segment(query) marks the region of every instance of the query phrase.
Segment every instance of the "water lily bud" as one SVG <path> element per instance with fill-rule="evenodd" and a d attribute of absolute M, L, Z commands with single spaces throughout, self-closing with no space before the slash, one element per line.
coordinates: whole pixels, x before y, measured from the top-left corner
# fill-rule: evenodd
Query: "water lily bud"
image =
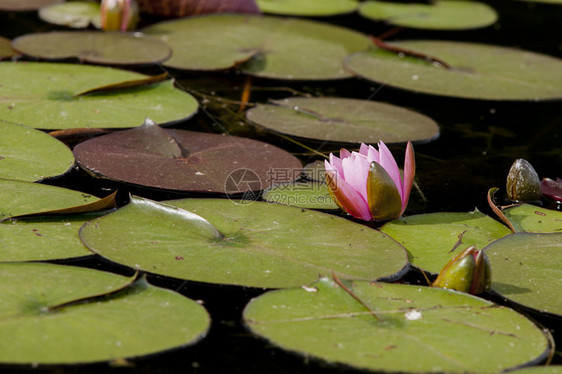
<path fill-rule="evenodd" d="M 395 160 L 390 151 L 384 143 L 380 140 L 378 150 L 371 145 L 361 144 L 359 152 L 350 152 L 345 149 L 341 149 L 339 158 L 330 153 L 330 160 L 325 162 L 325 178 L 330 193 L 340 208 L 355 217 L 366 221 L 395 219 L 400 217 L 406 209 L 413 182 L 415 171 L 415 158 L 412 144 L 408 142 L 406 149 L 404 165 L 404 172 L 402 176 Z"/>
<path fill-rule="evenodd" d="M 556 201 L 560 203 L 562 202 L 562 179 L 557 177 L 556 181 L 549 178 L 544 178 L 541 182 L 541 190 L 544 195 L 551 199 Z"/>
<path fill-rule="evenodd" d="M 102 29 L 106 31 L 121 31 L 134 30 L 139 20 L 139 9 L 135 0 L 102 0 L 101 5 L 101 17 Z"/>
<path fill-rule="evenodd" d="M 517 159 L 510 168 L 507 179 L 506 187 L 508 198 L 515 201 L 531 201 L 540 199 L 541 195 L 542 195 L 540 181 L 537 173 L 530 163 L 524 159 Z"/>
<path fill-rule="evenodd" d="M 489 261 L 484 252 L 477 250 L 475 246 L 471 246 L 447 262 L 435 281 L 433 282 L 432 286 L 456 290 L 473 294 L 478 294 L 491 289 L 491 269 Z"/>

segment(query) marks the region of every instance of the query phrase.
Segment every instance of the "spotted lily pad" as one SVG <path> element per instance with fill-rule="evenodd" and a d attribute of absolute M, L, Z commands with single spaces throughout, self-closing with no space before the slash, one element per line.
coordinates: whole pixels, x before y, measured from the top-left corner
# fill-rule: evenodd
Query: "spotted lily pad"
<path fill-rule="evenodd" d="M 80 240 L 78 233 L 81 226 L 88 221 L 101 215 L 97 214 L 84 214 L 7 220 L 0 222 L 0 262 L 33 261 L 42 261 L 86 256 L 94 254 L 86 248 Z"/>
<path fill-rule="evenodd" d="M 147 116 L 160 123 L 170 123 L 188 118 L 196 112 L 198 103 L 190 94 L 174 88 L 172 81 L 168 81 L 114 91 L 100 92 L 87 95 L 78 95 L 85 91 L 121 82 L 147 78 L 146 75 L 104 67 L 68 64 L 27 62 L 23 63 L 0 62 L 0 121 L 22 124 L 41 129 L 61 129 L 86 127 L 93 128 L 122 128 L 139 126 Z"/>
<path fill-rule="evenodd" d="M 409 3 L 378 1 L 366 1 L 362 3 L 358 13 L 365 17 L 378 21 L 383 21 L 396 26 L 426 29 L 449 30 L 469 29 L 489 26 L 497 20 L 498 16 L 494 9 L 490 6 L 486 4 L 474 1 L 439 0 L 428 3 Z"/>
<path fill-rule="evenodd" d="M 517 233 L 518 232 L 551 233 L 562 232 L 562 212 L 553 210 L 546 209 L 528 204 L 524 204 L 507 209 L 503 211 L 504 214 L 514 227 Z"/>
<path fill-rule="evenodd" d="M 26 55 L 42 59 L 57 60 L 75 57 L 84 61 L 101 64 L 117 65 L 150 64 L 162 62 L 171 55 L 171 50 L 165 43 L 158 39 L 137 33 L 83 31 L 79 32 L 73 31 L 61 31 L 59 32 L 37 33 L 24 35 L 13 40 L 12 47 L 17 51 Z"/>
<path fill-rule="evenodd" d="M 251 139 L 182 130 L 165 130 L 155 125 L 146 124 L 138 128 L 110 134 L 85 141 L 74 148 L 74 153 L 79 165 L 91 173 L 111 179 L 139 185 L 172 190 L 213 192 L 230 194 L 257 191 L 276 183 L 294 181 L 302 170 L 300 161 L 287 152 L 271 145 Z"/>
<path fill-rule="evenodd" d="M 491 100 L 545 100 L 562 98 L 562 86 L 558 84 L 562 79 L 562 60 L 542 54 L 505 47 L 473 43 L 427 40 L 417 40 L 386 43 L 407 52 L 395 53 L 378 47 L 371 50 L 355 53 L 345 59 L 345 66 L 357 76 L 380 83 L 416 92 L 464 98 Z M 451 68 L 446 68 L 435 59 L 447 63 Z M 414 57 L 413 54 L 423 55 L 428 58 Z"/>
<path fill-rule="evenodd" d="M 0 122 L 0 178 L 21 180 L 30 182 L 40 180 L 45 178 L 63 174 L 69 170 L 74 164 L 74 157 L 70 149 L 63 143 L 45 133 L 26 126 Z"/>
<path fill-rule="evenodd" d="M 342 61 L 346 55 L 368 48 L 369 39 L 364 35 L 355 31 L 336 26 L 307 20 L 261 16 L 222 14 L 187 18 L 159 23 L 142 30 L 147 34 L 157 36 L 170 45 L 174 51 L 172 57 L 163 64 L 169 67 L 193 70 L 217 70 L 228 69 L 243 63 L 240 67 L 246 73 L 262 77 L 282 79 L 295 79 L 318 80 L 347 78 L 352 75 L 343 68 Z"/>
<path fill-rule="evenodd" d="M 0 211 L 0 220 L 11 217 L 33 214 L 74 207 L 98 201 L 97 197 L 77 191 L 52 186 L 13 180 L 4 179 L 0 179 Z"/>
<path fill-rule="evenodd" d="M 493 241 L 511 233 L 506 226 L 478 211 L 467 213 L 435 213 L 415 215 L 392 221 L 382 226 L 380 230 L 404 245 L 408 251 L 409 259 L 413 265 L 433 273 L 439 273 L 448 260 L 467 247 L 474 245 L 480 250 Z"/>
<path fill-rule="evenodd" d="M 516 233 L 505 237 L 489 245 L 486 249 L 493 270 L 492 289 L 507 298 L 517 303 L 539 311 L 560 316 L 562 315 L 562 300 L 559 296 L 562 288 L 562 233 L 551 234 L 531 233 Z"/>
<path fill-rule="evenodd" d="M 551 349 L 543 332 L 529 320 L 512 310 L 472 296 L 443 289 L 396 284 L 386 284 L 357 281 L 345 283 L 346 289 L 328 279 L 324 278 L 307 287 L 271 291 L 252 300 L 246 307 L 243 314 L 244 320 L 251 331 L 283 349 L 318 358 L 326 361 L 378 372 L 423 373 L 491 373 L 543 360 Z"/>
<path fill-rule="evenodd" d="M 257 4 L 262 12 L 266 13 L 282 15 L 301 16 L 314 17 L 331 16 L 354 12 L 357 8 L 358 2 L 357 0 L 286 0 L 282 1 L 274 0 L 257 0 Z"/>
<path fill-rule="evenodd" d="M 205 334 L 209 326 L 209 316 L 201 305 L 174 292 L 155 287 L 142 280 L 131 284 L 131 278 L 84 268 L 37 263 L 0 264 L 0 296 L 2 303 L 0 314 L 0 335 L 11 338 L 0 341 L 0 362 L 6 364 L 56 364 L 81 363 L 113 360 L 150 354 L 194 343 Z"/>
<path fill-rule="evenodd" d="M 70 1 L 45 7 L 44 7 L 39 10 L 39 14 L 40 18 L 49 23 L 75 28 L 87 28 L 90 24 L 99 29 L 101 28 L 100 9 L 100 5 L 98 2 L 86 1 Z"/>
<path fill-rule="evenodd" d="M 225 199 L 188 199 L 168 201 L 165 205 L 134 196 L 130 204 L 112 213 L 88 223 L 83 227 L 80 234 L 83 241 L 91 250 L 106 258 L 118 263 L 150 272 L 193 281 L 264 288 L 292 287 L 310 283 L 320 274 L 330 274 L 332 270 L 342 277 L 357 279 L 397 278 L 407 271 L 408 265 L 405 252 L 402 246 L 378 231 L 336 216 L 282 205 L 257 202 L 241 204 Z M 203 218 L 197 219 L 184 211 L 193 212 Z M 219 233 L 219 237 L 205 222 L 210 223 Z"/>
<path fill-rule="evenodd" d="M 374 144 L 381 140 L 387 143 L 397 143 L 411 141 L 417 142 L 432 140 L 439 135 L 438 125 L 430 118 L 413 111 L 393 105 L 371 101 L 340 98 L 307 98 L 293 97 L 281 100 L 275 100 L 270 104 L 259 104 L 247 112 L 247 117 L 251 122 L 263 127 L 288 135 L 309 139 L 342 143 L 361 143 Z"/>

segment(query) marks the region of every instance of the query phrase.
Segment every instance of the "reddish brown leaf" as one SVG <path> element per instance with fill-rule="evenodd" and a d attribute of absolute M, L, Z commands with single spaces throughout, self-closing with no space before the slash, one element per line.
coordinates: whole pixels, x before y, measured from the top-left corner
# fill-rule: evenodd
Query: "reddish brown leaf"
<path fill-rule="evenodd" d="M 232 13 L 255 14 L 261 14 L 259 8 L 254 0 L 137 0 L 141 11 L 148 14 L 167 17 L 182 17 L 190 15 L 195 15 L 215 13 Z"/>

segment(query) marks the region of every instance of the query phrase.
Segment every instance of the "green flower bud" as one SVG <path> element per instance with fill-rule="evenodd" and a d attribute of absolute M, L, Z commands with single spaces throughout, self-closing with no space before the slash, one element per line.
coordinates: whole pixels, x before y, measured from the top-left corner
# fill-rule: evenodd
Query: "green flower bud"
<path fill-rule="evenodd" d="M 476 250 L 476 246 L 471 246 L 447 262 L 435 281 L 433 282 L 432 286 L 450 289 L 473 294 L 478 294 L 491 289 L 491 269 L 489 261 L 487 257 L 483 251 Z"/>

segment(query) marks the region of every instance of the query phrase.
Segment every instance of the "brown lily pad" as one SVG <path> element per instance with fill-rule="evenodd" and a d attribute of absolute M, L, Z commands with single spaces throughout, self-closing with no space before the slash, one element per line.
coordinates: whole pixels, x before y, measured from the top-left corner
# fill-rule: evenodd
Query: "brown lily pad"
<path fill-rule="evenodd" d="M 137 0 L 140 8 L 141 12 L 154 15 L 168 17 L 183 17 L 188 15 L 192 16 L 194 15 L 214 13 L 234 13 L 259 14 L 261 11 L 254 0 L 231 0 L 227 1 L 219 0 L 188 0 L 166 1 L 142 0 Z"/>
<path fill-rule="evenodd" d="M 206 192 L 234 194 L 260 190 L 277 183 L 293 181 L 301 174 L 302 166 L 299 160 L 287 152 L 269 144 L 246 138 L 172 129 L 163 129 L 148 120 L 145 124 L 135 129 L 122 131 L 87 140 L 74 148 L 74 154 L 79 165 L 90 173 L 101 177 L 133 184 L 170 190 Z"/>

